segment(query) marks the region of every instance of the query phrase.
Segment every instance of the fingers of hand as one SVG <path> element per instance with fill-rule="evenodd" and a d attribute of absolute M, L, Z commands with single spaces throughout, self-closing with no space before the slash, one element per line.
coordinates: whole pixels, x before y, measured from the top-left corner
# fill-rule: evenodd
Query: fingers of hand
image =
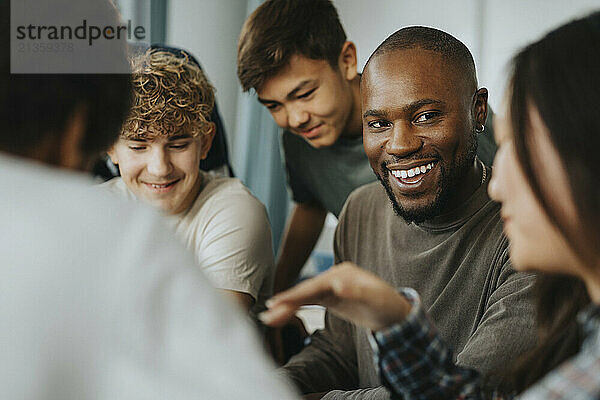
<path fill-rule="evenodd" d="M 284 303 L 280 303 L 259 314 L 258 317 L 264 324 L 275 327 L 281 327 L 295 315 L 297 308 L 292 305 Z"/>
<path fill-rule="evenodd" d="M 278 294 L 267 301 L 267 307 L 271 308 L 272 307 L 282 303 L 296 304 L 298 306 L 312 304 L 320 304 L 320 300 L 332 293 L 331 284 L 326 272 L 314 278 L 305 281 L 288 290 Z"/>

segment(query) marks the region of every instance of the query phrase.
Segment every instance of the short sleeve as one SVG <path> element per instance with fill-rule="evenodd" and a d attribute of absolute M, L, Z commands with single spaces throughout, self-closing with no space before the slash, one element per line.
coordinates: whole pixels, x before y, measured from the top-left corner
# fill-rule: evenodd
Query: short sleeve
<path fill-rule="evenodd" d="M 205 206 L 211 209 L 201 232 L 196 233 L 200 236 L 200 245 L 196 248 L 197 258 L 201 267 L 216 287 L 250 294 L 257 301 L 259 293 L 266 279 L 271 279 L 273 266 L 273 255 L 270 228 L 264 206 L 245 190 L 227 191 L 219 196 L 211 197 Z"/>

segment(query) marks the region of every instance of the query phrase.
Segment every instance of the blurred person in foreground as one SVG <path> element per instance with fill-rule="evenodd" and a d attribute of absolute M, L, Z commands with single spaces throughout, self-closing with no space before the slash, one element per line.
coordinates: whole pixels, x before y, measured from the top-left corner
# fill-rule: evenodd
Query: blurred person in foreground
<path fill-rule="evenodd" d="M 505 99 L 505 116 L 497 119 L 496 138 L 499 149 L 494 163 L 496 167 L 489 188 L 490 196 L 501 203 L 505 231 L 511 243 L 510 256 L 517 269 L 538 271 L 536 296 L 538 340 L 536 346 L 508 368 L 502 381 L 502 392 L 511 394 L 502 397 L 490 393 L 477 371 L 454 364 L 452 353 L 432 323 L 417 292 L 408 288 L 396 290 L 377 277 L 349 263 L 343 264 L 322 275 L 272 299 L 263 320 L 276 325 L 288 318 L 299 305 L 318 303 L 326 306 L 335 314 L 369 329 L 377 363 L 386 386 L 400 399 L 473 399 L 517 397 L 521 399 L 600 399 L 600 171 L 596 155 L 600 142 L 600 122 L 592 110 L 600 108 L 597 92 L 600 88 L 600 55 L 597 44 L 600 39 L 600 11 L 588 16 L 561 26 L 519 52 L 513 59 L 511 77 Z"/>
<path fill-rule="evenodd" d="M 0 192 L 0 244 L 2 284 L 0 295 L 0 399 L 220 399 L 248 398 L 291 399 L 288 389 L 268 372 L 272 368 L 260 352 L 258 340 L 238 310 L 220 299 L 196 265 L 192 254 L 172 238 L 172 234 L 153 210 L 123 202 L 94 188 L 85 167 L 116 140 L 121 126 L 129 111 L 131 88 L 124 41 L 105 42 L 113 61 L 125 66 L 121 74 L 88 73 L 20 74 L 10 72 L 9 56 L 0 58 L 0 117 L 3 123 L 0 139 L 0 176 L 6 188 Z M 100 26 L 114 26 L 119 23 L 116 11 L 109 1 L 25 1 L 26 8 L 59 16 L 49 20 L 63 26 L 74 20 Z M 6 41 L 10 25 L 7 1 L 2 3 L 2 38 Z M 80 62 L 77 50 L 59 55 L 63 66 Z M 83 44 L 94 56 L 97 48 Z"/>

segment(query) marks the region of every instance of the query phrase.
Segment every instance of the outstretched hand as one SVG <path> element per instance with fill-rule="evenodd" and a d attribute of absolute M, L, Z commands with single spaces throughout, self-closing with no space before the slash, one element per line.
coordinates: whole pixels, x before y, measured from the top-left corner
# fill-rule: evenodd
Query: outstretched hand
<path fill-rule="evenodd" d="M 327 307 L 329 311 L 343 319 L 375 331 L 382 329 L 405 319 L 411 308 L 409 302 L 393 288 L 380 278 L 349 262 L 345 262 L 335 266 L 316 277 L 305 281 L 286 291 L 279 293 L 267 302 L 268 310 L 260 314 L 260 318 L 265 324 L 273 326 L 280 326 L 293 317 L 300 306 L 307 305 L 321 305 Z"/>

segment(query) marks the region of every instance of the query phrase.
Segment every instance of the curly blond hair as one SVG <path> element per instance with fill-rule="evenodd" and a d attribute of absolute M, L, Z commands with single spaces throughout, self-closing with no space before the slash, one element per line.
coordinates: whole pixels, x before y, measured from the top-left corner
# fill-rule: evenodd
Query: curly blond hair
<path fill-rule="evenodd" d="M 132 108 L 121 129 L 121 137 L 128 139 L 143 137 L 167 137 L 183 132 L 195 137 L 207 132 L 214 103 L 214 89 L 198 66 L 193 62 L 185 52 L 181 51 L 181 57 L 166 51 L 155 49 L 148 49 L 145 53 L 132 58 L 132 81 L 133 91 Z"/>

